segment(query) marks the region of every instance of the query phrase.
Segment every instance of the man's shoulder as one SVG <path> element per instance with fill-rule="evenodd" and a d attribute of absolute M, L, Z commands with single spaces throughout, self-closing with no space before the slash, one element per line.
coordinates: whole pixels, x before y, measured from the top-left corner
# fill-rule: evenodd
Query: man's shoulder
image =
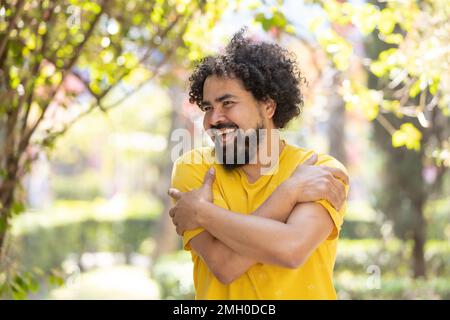
<path fill-rule="evenodd" d="M 193 149 L 185 153 L 174 162 L 172 173 L 172 187 L 176 188 L 183 192 L 198 188 L 202 185 L 205 174 L 211 165 L 210 162 L 211 148 L 204 147 L 206 148 L 199 148 Z"/>
<path fill-rule="evenodd" d="M 287 144 L 288 150 L 288 156 L 287 158 L 297 162 L 296 166 L 304 163 L 308 159 L 315 153 L 317 153 L 318 157 L 318 162 L 317 160 L 316 165 L 321 165 L 339 168 L 340 169 L 347 173 L 345 166 L 338 160 L 329 154 L 316 152 L 315 150 L 303 148 L 292 144 Z"/>
<path fill-rule="evenodd" d="M 195 148 L 183 154 L 177 158 L 174 162 L 175 165 L 183 164 L 196 165 L 211 165 L 214 161 L 214 149 L 211 147 L 198 147 L 200 148 Z"/>
<path fill-rule="evenodd" d="M 316 165 L 320 165 L 338 168 L 345 172 L 347 175 L 348 173 L 346 167 L 337 159 L 330 155 L 326 154 L 318 154 L 318 160 L 316 163 Z"/>

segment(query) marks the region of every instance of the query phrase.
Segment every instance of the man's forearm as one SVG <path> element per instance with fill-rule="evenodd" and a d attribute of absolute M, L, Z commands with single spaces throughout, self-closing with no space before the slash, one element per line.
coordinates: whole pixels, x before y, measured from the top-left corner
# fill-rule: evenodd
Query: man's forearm
<path fill-rule="evenodd" d="M 221 241 L 211 235 L 208 231 L 205 231 L 193 238 L 190 242 L 191 247 L 200 255 L 210 270 L 220 282 L 227 284 L 232 282 L 237 279 L 256 263 L 258 262 L 252 259 L 239 254 L 226 245 Z"/>
<path fill-rule="evenodd" d="M 208 231 L 209 235 L 204 240 L 210 243 L 208 252 L 205 253 L 204 259 L 221 282 L 225 283 L 229 283 L 240 277 L 244 273 L 255 264 L 259 262 L 254 259 L 237 252 L 224 243 L 220 240 L 213 237 Z M 280 221 L 285 222 L 289 216 L 295 204 L 295 200 L 291 195 L 291 189 L 289 189 L 289 185 L 285 183 L 279 186 L 265 202 L 253 213 L 254 215 Z M 215 262 L 219 261 L 219 263 L 213 263 L 208 257 L 220 256 L 220 259 L 213 259 Z M 195 238 L 191 243 L 195 250 Z"/>
<path fill-rule="evenodd" d="M 211 203 L 202 203 L 198 210 L 198 222 L 214 236 L 238 253 L 264 263 L 280 264 L 278 257 L 279 249 L 286 243 L 288 243 L 291 236 L 289 226 L 281 222 L 257 216 L 237 214 L 217 206 Z"/>
<path fill-rule="evenodd" d="M 293 192 L 293 188 L 296 186 L 290 186 L 288 179 L 279 186 L 276 189 L 266 200 L 262 205 L 255 210 L 252 214 L 257 216 L 266 218 L 282 222 L 286 222 L 290 215 L 293 209 L 297 203 L 297 200 Z"/>

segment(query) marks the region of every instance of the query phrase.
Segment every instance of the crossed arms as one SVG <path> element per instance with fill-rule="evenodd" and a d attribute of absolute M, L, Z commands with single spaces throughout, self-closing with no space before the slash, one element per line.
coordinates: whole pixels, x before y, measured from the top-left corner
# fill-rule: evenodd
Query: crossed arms
<path fill-rule="evenodd" d="M 169 194 L 178 201 L 170 211 L 170 214 L 179 234 L 201 226 L 206 230 L 190 240 L 190 246 L 203 259 L 217 279 L 224 284 L 230 283 L 238 278 L 256 263 L 273 264 L 289 268 L 298 268 L 318 246 L 334 232 L 334 223 L 331 216 L 323 206 L 312 201 L 326 199 L 337 208 L 341 207 L 346 197 L 344 184 L 348 184 L 348 177 L 340 170 L 335 168 L 312 166 L 316 159 L 310 158 L 306 164 L 299 166 L 292 176 L 280 185 L 268 199 L 251 215 L 231 214 L 232 212 L 212 204 L 212 184 L 214 180 L 214 173 L 210 171 L 206 174 L 203 185 L 198 189 L 183 193 L 175 189 L 169 190 Z"/>

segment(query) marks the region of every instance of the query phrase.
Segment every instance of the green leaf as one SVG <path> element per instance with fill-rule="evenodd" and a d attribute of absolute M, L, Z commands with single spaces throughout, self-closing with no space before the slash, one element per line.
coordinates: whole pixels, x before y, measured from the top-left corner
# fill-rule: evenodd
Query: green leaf
<path fill-rule="evenodd" d="M 436 95 L 438 91 L 439 83 L 439 79 L 433 79 L 433 81 L 429 88 L 430 92 L 432 95 Z"/>
<path fill-rule="evenodd" d="M 23 202 L 14 202 L 11 208 L 11 214 L 14 215 L 18 215 L 25 211 L 25 206 Z"/>
<path fill-rule="evenodd" d="M 64 285 L 64 279 L 60 271 L 56 269 L 52 269 L 51 273 L 48 277 L 48 279 L 49 283 L 53 285 L 60 286 Z"/>
<path fill-rule="evenodd" d="M 269 19 L 267 19 L 263 13 L 259 13 L 254 17 L 254 21 L 260 23 L 264 30 L 264 31 L 268 31 L 270 28 L 270 23 Z"/>
<path fill-rule="evenodd" d="M 387 111 L 389 111 L 393 113 L 399 118 L 403 118 L 403 114 L 401 111 L 401 106 L 399 101 L 397 100 L 383 100 L 382 103 L 382 108 Z"/>
<path fill-rule="evenodd" d="M 396 22 L 394 13 L 391 8 L 386 8 L 381 11 L 380 21 L 379 19 L 378 30 L 379 28 L 380 32 L 386 35 L 391 34 L 394 29 Z"/>
<path fill-rule="evenodd" d="M 401 125 L 400 129 L 395 131 L 392 136 L 392 146 L 397 147 L 405 146 L 409 149 L 412 149 L 417 151 L 420 150 L 420 142 L 422 138 L 422 133 L 411 123 L 405 123 Z"/>
<path fill-rule="evenodd" d="M 43 20 L 39 25 L 38 30 L 38 34 L 40 35 L 44 35 L 47 31 L 47 26 L 45 22 Z"/>
<path fill-rule="evenodd" d="M 0 233 L 5 231 L 6 230 L 8 226 L 6 222 L 3 218 L 0 218 Z"/>
<path fill-rule="evenodd" d="M 375 28 L 379 21 L 380 14 L 379 9 L 375 6 L 369 3 L 362 5 L 361 9 L 356 11 L 355 16 L 355 20 L 361 31 L 363 35 L 367 35 L 373 32 L 374 28 Z"/>
<path fill-rule="evenodd" d="M 382 92 L 375 90 L 366 90 L 362 89 L 358 94 L 358 101 L 357 106 L 362 109 L 362 111 L 367 119 L 367 120 L 371 121 L 375 119 L 378 115 L 379 110 L 379 106 L 382 101 Z"/>
<path fill-rule="evenodd" d="M 278 11 L 274 12 L 272 19 L 271 17 L 271 22 L 272 26 L 277 26 L 275 27 L 283 28 L 286 26 L 287 22 L 286 18 L 282 12 Z"/>
<path fill-rule="evenodd" d="M 380 61 L 376 60 L 378 61 L 373 61 L 370 65 L 370 70 L 373 74 L 379 78 L 386 74 L 387 68 L 386 63 L 382 61 Z"/>
<path fill-rule="evenodd" d="M 396 33 L 390 33 L 392 34 L 385 35 L 385 37 L 383 39 L 384 42 L 392 44 L 400 44 L 404 39 L 402 34 Z"/>
<path fill-rule="evenodd" d="M 30 276 L 29 281 L 29 286 L 28 284 L 29 291 L 33 292 L 31 293 L 36 293 L 39 289 L 40 285 L 39 283 L 34 277 Z"/>
<path fill-rule="evenodd" d="M 420 80 L 417 80 L 411 87 L 409 91 L 409 96 L 413 98 L 417 96 L 421 90 L 420 86 L 421 82 Z"/>

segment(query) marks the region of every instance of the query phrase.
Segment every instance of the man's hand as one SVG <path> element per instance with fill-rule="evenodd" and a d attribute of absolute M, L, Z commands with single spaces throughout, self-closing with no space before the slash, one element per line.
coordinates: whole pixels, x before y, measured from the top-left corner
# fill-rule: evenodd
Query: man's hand
<path fill-rule="evenodd" d="M 201 188 L 184 193 L 174 188 L 169 188 L 168 193 L 173 199 L 177 200 L 176 205 L 168 211 L 173 223 L 176 227 L 176 231 L 179 235 L 183 235 L 184 231 L 196 229 L 200 226 L 197 221 L 197 210 L 198 206 L 205 202 L 213 202 L 212 184 L 213 184 L 215 177 L 214 167 L 211 167 L 205 175 L 204 182 Z"/>
<path fill-rule="evenodd" d="M 328 200 L 335 209 L 340 210 L 346 199 L 346 193 L 343 183 L 348 185 L 349 181 L 348 177 L 341 169 L 324 166 L 314 166 L 318 158 L 316 153 L 306 161 L 297 167 L 291 177 L 284 182 L 290 186 L 290 190 L 295 193 L 295 198 L 298 203 L 311 202 L 323 199 Z M 339 180 L 343 182 L 342 184 Z"/>

